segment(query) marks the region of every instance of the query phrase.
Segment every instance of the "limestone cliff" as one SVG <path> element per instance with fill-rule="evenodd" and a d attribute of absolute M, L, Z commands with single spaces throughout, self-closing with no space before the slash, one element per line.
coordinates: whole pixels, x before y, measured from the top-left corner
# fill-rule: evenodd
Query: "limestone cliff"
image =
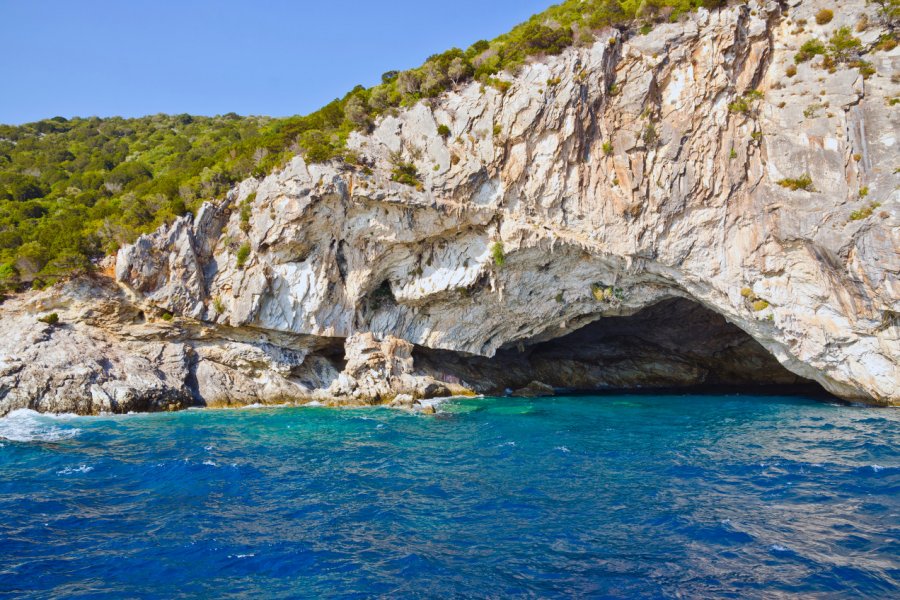
<path fill-rule="evenodd" d="M 898 115 L 900 49 L 874 50 L 888 26 L 865 0 L 842 2 L 832 21 L 819 26 L 813 16 L 829 2 L 794 0 L 699 11 L 645 34 L 616 30 L 601 31 L 594 43 L 525 65 L 503 91 L 474 83 L 381 119 L 370 133 L 354 133 L 349 142 L 358 164 L 306 164 L 300 156 L 266 179 L 244 181 L 225 198 L 119 251 L 115 267 L 117 283 L 85 280 L 8 302 L 0 310 L 0 414 L 19 407 L 87 413 L 278 401 L 380 402 L 411 403 L 417 398 L 521 386 L 534 378 L 554 386 L 588 387 L 814 380 L 838 397 L 880 404 L 900 404 L 900 266 Z M 825 39 L 845 25 L 861 40 L 863 62 L 841 61 L 826 67 L 820 55 L 789 70 L 803 41 Z M 418 185 L 398 183 L 393 174 L 414 169 Z M 62 318 L 55 327 L 34 318 L 51 310 Z"/>

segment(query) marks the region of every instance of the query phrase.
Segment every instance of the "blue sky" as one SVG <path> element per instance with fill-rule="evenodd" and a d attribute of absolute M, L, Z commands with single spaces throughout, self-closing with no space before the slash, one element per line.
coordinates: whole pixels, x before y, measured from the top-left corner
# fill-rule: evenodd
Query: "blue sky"
<path fill-rule="evenodd" d="M 307 1 L 119 0 L 0 0 L 0 83 L 0 123 L 17 124 L 55 116 L 137 116 L 162 112 L 210 115 L 231 112 L 279 116 L 308 113 L 359 84 L 375 85 L 384 71 L 418 66 L 428 55 L 457 46 L 462 48 L 479 39 L 490 39 L 547 7 L 552 0 L 395 0 L 386 2 L 330 0 Z"/>

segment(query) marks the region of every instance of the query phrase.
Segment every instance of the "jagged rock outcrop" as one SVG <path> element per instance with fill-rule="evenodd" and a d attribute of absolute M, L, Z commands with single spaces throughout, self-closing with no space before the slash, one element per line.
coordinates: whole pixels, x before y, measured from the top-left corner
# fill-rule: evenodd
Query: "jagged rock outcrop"
<path fill-rule="evenodd" d="M 826 2 L 755 2 L 711 12 L 702 9 L 644 35 L 603 30 L 594 42 L 524 66 L 505 91 L 473 83 L 379 120 L 371 132 L 350 136 L 358 164 L 307 165 L 299 156 L 269 178 L 242 182 L 227 198 L 121 249 L 116 261 L 119 289 L 86 284 L 9 302 L 2 309 L 3 330 L 20 332 L 0 343 L 0 413 L 22 406 L 83 412 L 280 401 L 387 402 L 501 387 L 525 362 L 499 369 L 482 358 L 528 350 L 592 324 L 601 333 L 607 320 L 672 306 L 673 320 L 689 310 L 672 299 L 696 302 L 753 338 L 729 345 L 737 354 L 724 362 L 667 349 L 640 353 L 629 374 L 610 365 L 628 346 L 581 356 L 578 369 L 559 351 L 554 356 L 580 374 L 579 385 L 639 384 L 641 372 L 649 384 L 697 384 L 713 377 L 745 381 L 729 364 L 746 363 L 772 381 L 814 380 L 838 397 L 880 404 L 900 404 L 900 266 L 898 112 L 900 49 L 873 50 L 887 26 L 864 0 L 844 2 L 829 24 L 817 25 L 813 16 Z M 857 63 L 823 68 L 821 55 L 799 64 L 793 77 L 786 72 L 801 44 L 811 37 L 826 40 L 841 26 L 851 27 L 873 72 L 864 78 Z M 411 187 L 391 180 L 400 162 L 415 164 L 421 184 Z M 33 321 L 38 308 L 58 306 L 64 324 L 49 328 Z M 250 220 L 242 221 L 239 205 L 251 200 Z M 808 185 L 781 185 L 808 176 Z M 519 386 L 547 379 L 529 375 Z M 776 359 L 766 364 L 759 347 Z M 855 31 L 864 14 L 869 26 Z"/>

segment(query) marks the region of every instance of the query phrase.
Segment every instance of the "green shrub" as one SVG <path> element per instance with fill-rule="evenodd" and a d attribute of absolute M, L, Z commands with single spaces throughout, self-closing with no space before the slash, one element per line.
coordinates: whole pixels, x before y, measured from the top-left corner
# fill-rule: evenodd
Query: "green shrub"
<path fill-rule="evenodd" d="M 174 315 L 170 312 L 166 311 L 162 313 L 160 317 L 163 321 L 170 322 L 174 319 Z"/>
<path fill-rule="evenodd" d="M 624 300 L 624 291 L 620 288 L 612 286 L 608 286 L 601 283 L 593 283 L 590 287 L 592 297 L 599 302 L 608 302 Z"/>
<path fill-rule="evenodd" d="M 752 309 L 757 312 L 761 311 L 769 307 L 769 303 L 765 300 L 761 299 L 756 299 L 758 300 L 753 301 L 751 305 Z"/>
<path fill-rule="evenodd" d="M 59 318 L 58 314 L 54 312 L 55 313 L 50 313 L 44 316 L 37 319 L 39 322 L 44 323 L 51 326 L 56 326 L 59 322 Z"/>
<path fill-rule="evenodd" d="M 244 267 L 250 255 L 251 251 L 251 247 L 249 243 L 246 242 L 239 247 L 236 255 L 237 267 L 240 268 Z"/>
<path fill-rule="evenodd" d="M 655 126 L 653 122 L 648 122 L 644 128 L 641 138 L 644 144 L 649 148 L 655 146 L 659 139 L 659 137 Z"/>
<path fill-rule="evenodd" d="M 213 299 L 213 308 L 217 314 L 224 314 L 226 309 L 225 310 L 225 305 L 221 297 L 217 296 Z"/>
<path fill-rule="evenodd" d="M 816 39 L 809 39 L 801 45 L 799 52 L 795 55 L 794 60 L 797 64 L 811 60 L 815 55 L 824 55 L 827 51 L 825 45 L 820 41 Z"/>
<path fill-rule="evenodd" d="M 874 211 L 882 205 L 877 202 L 872 202 L 863 208 L 852 212 L 851 211 L 850 218 L 851 221 L 860 220 L 867 218 L 872 215 Z"/>
<path fill-rule="evenodd" d="M 450 127 L 444 124 L 440 124 L 437 128 L 437 132 L 440 137 L 447 139 L 451 134 Z"/>
<path fill-rule="evenodd" d="M 790 78 L 795 76 L 797 73 L 797 69 L 795 65 L 790 65 L 786 68 L 785 73 L 785 75 Z"/>
<path fill-rule="evenodd" d="M 852 35 L 849 27 L 844 26 L 835 31 L 829 41 L 829 51 L 834 60 L 844 62 L 850 59 L 854 53 L 860 50 L 862 44 L 860 40 Z"/>
<path fill-rule="evenodd" d="M 799 190 L 814 191 L 812 180 L 808 174 L 805 174 L 797 178 L 786 178 L 777 182 L 780 186 L 794 191 Z"/>
<path fill-rule="evenodd" d="M 419 174 L 415 165 L 410 162 L 398 162 L 395 166 L 392 172 L 391 180 L 403 184 L 418 188 L 422 188 L 422 185 Z"/>
<path fill-rule="evenodd" d="M 609 141 L 604 141 L 602 145 L 602 150 L 604 154 L 604 155 L 608 156 L 612 155 L 614 151 L 613 144 Z"/>
<path fill-rule="evenodd" d="M 250 231 L 250 219 L 252 215 L 252 205 L 256 197 L 256 191 L 247 196 L 247 198 L 241 203 L 240 210 L 240 229 L 246 233 Z"/>
<path fill-rule="evenodd" d="M 826 9 L 822 9 L 818 11 L 815 17 L 816 23 L 820 25 L 824 25 L 832 21 L 833 17 L 833 11 Z"/>
<path fill-rule="evenodd" d="M 740 97 L 728 105 L 728 107 L 731 112 L 744 113 L 749 113 L 753 107 L 754 103 L 762 99 L 763 98 L 763 94 L 757 90 L 751 90 L 746 92 Z"/>
<path fill-rule="evenodd" d="M 860 198 L 864 198 L 868 195 L 869 191 L 868 186 L 864 186 L 859 189 L 859 196 Z"/>
<path fill-rule="evenodd" d="M 503 243 L 498 241 L 491 245 L 490 249 L 493 262 L 498 268 L 504 266 L 506 260 Z"/>

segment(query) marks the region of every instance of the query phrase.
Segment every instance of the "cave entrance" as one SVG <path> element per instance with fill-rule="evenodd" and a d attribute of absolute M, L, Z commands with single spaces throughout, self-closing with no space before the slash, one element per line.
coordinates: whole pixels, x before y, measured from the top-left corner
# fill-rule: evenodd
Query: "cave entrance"
<path fill-rule="evenodd" d="M 585 392 L 603 390 L 722 390 L 787 391 L 824 394 L 820 386 L 787 370 L 766 350 L 745 332 L 716 313 L 691 300 L 675 298 L 659 302 L 630 316 L 602 318 L 564 336 L 516 348 L 501 348 L 492 359 L 418 347 L 415 354 L 417 368 L 430 372 L 433 376 L 458 378 L 481 393 L 500 394 L 539 382 L 560 390 Z"/>

